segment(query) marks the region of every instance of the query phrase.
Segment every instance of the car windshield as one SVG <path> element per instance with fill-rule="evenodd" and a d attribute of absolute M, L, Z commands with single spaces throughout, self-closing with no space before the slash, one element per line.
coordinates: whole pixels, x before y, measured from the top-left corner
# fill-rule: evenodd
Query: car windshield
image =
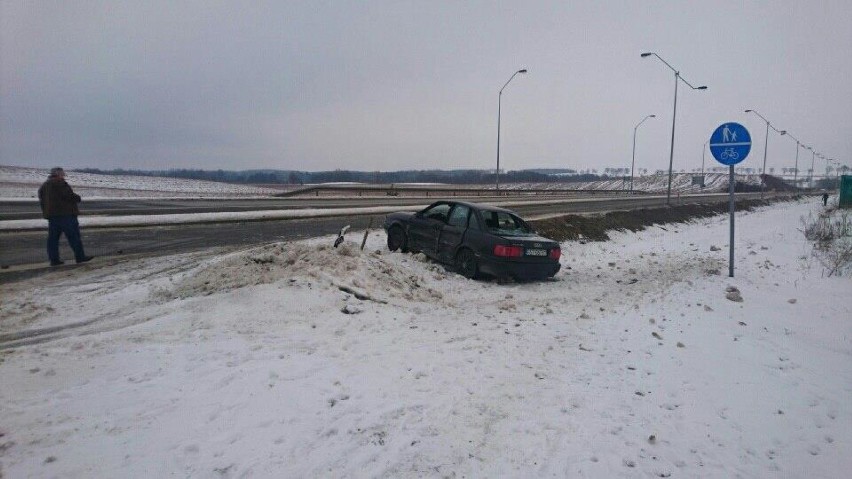
<path fill-rule="evenodd" d="M 486 228 L 491 233 L 503 236 L 530 236 L 534 234 L 532 230 L 523 220 L 516 216 L 507 212 L 497 211 L 481 211 L 482 215 L 485 222 Z"/>

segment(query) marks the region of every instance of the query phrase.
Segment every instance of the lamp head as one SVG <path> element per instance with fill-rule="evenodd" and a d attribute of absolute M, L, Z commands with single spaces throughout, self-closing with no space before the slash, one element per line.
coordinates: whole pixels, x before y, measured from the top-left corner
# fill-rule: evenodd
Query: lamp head
<path fill-rule="evenodd" d="M 657 116 L 653 114 L 652 114 L 648 116 L 651 118 L 655 118 Z"/>
<path fill-rule="evenodd" d="M 746 109 L 744 112 L 746 113 L 754 111 L 750 109 Z"/>
<path fill-rule="evenodd" d="M 518 73 L 526 74 L 528 72 L 527 69 L 520 69 L 522 70 L 518 70 L 517 74 Z"/>
<path fill-rule="evenodd" d="M 695 89 L 697 90 L 706 90 L 709 88 L 706 86 L 700 86 Z"/>
<path fill-rule="evenodd" d="M 778 133 L 782 136 L 787 134 L 786 130 L 783 130 Z"/>
<path fill-rule="evenodd" d="M 652 53 L 654 52 L 645 52 L 647 53 L 643 53 L 640 55 L 642 58 L 647 57 L 654 54 Z"/>

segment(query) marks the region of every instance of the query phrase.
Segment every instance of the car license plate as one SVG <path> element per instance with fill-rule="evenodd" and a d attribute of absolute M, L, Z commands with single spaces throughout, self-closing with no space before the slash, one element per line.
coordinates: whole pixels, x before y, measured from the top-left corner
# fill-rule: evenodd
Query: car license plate
<path fill-rule="evenodd" d="M 547 250 L 543 249 L 527 249 L 526 251 L 526 255 L 529 256 L 547 256 Z"/>

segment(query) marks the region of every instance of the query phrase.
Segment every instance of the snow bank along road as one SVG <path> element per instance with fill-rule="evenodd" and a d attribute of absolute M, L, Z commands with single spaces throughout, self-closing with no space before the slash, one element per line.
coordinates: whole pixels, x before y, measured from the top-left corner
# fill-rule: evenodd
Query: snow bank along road
<path fill-rule="evenodd" d="M 799 230 L 799 218 L 818 208 L 815 204 L 790 202 L 738 215 L 737 278 L 720 275 L 726 268 L 727 221 L 724 216 L 632 234 L 620 233 L 607 243 L 563 244 L 563 268 L 552 282 L 507 285 L 467 280 L 415 255 L 388 252 L 377 235 L 361 253 L 353 238 L 334 250 L 328 238 L 261 246 L 223 256 L 195 253 L 85 266 L 5 286 L 0 312 L 0 469 L 9 477 L 511 477 L 845 477 L 852 468 L 852 362 L 850 277 L 825 277 Z M 743 301 L 726 300 L 728 287 L 737 287 Z"/>
<path fill-rule="evenodd" d="M 84 243 L 88 252 L 100 257 L 133 254 L 159 254 L 191 251 L 207 247 L 257 244 L 265 242 L 307 238 L 334 233 L 348 223 L 355 229 L 366 228 L 372 218 L 374 228 L 380 226 L 384 214 L 394 211 L 421 209 L 424 205 L 408 205 L 368 208 L 279 210 L 244 212 L 115 217 L 81 217 Z M 0 221 L 0 265 L 6 266 L 44 264 L 44 220 Z M 564 201 L 540 201 L 516 203 L 498 203 L 516 211 L 528 219 L 552 215 L 657 206 L 665 203 L 665 196 L 627 199 L 591 199 Z M 725 201 L 725 195 L 682 196 L 678 201 L 689 202 L 714 202 Z M 71 254 L 66 244 L 60 242 L 63 257 L 70 258 Z M 739 198 L 751 198 L 756 194 L 741 194 Z M 14 228 L 25 228 L 22 232 Z"/>

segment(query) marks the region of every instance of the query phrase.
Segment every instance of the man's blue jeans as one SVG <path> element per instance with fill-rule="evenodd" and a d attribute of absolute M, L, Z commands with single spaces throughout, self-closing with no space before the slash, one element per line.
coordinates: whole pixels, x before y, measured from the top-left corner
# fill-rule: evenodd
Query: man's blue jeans
<path fill-rule="evenodd" d="M 59 252 L 59 242 L 60 236 L 64 233 L 71 248 L 75 255 L 75 259 L 79 261 L 86 257 L 85 255 L 81 239 L 77 216 L 73 215 L 61 215 L 48 218 L 48 229 L 47 250 L 49 259 L 51 263 L 57 263 L 60 261 Z"/>

